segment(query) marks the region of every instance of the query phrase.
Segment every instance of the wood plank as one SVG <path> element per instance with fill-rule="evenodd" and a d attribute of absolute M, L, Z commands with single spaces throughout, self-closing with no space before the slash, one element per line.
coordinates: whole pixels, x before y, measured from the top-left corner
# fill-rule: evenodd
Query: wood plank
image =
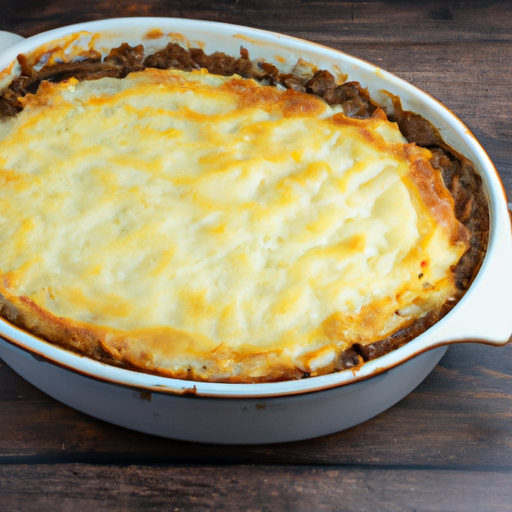
<path fill-rule="evenodd" d="M 411 512 L 429 512 L 443 510 L 454 512 L 509 511 L 512 500 L 511 472 L 484 472 L 356 469 L 337 466 L 329 468 L 311 467 L 276 466 L 166 467 L 129 466 L 125 467 L 104 467 L 70 464 L 71 465 L 0 466 L 0 509 L 8 510 L 68 512 L 92 509 L 96 511 L 131 511 L 158 512 L 162 510 L 185 511 L 227 510 L 234 511 L 306 511 Z"/>
<path fill-rule="evenodd" d="M 176 0 L 172 2 L 147 0 L 121 2 L 113 0 L 87 0 L 74 4 L 72 9 L 62 9 L 62 3 L 57 1 L 25 0 L 3 0 L 2 5 L 2 17 L 0 21 L 0 29 L 16 31 L 25 36 L 68 24 L 110 17 L 137 16 L 160 16 L 193 18 L 239 24 L 283 32 L 322 42 L 333 34 L 341 41 L 352 41 L 356 39 L 362 42 L 384 41 L 388 43 L 399 41 L 433 42 L 489 40 L 498 41 L 510 41 L 512 37 L 510 30 L 510 2 L 481 2 L 473 0 L 445 5 L 435 0 L 400 2 L 379 1 L 355 2 L 328 0 L 303 1 L 299 0 L 220 0 L 213 2 L 206 0 Z"/>
<path fill-rule="evenodd" d="M 500 348 L 475 345 L 458 345 L 451 348 L 429 377 L 411 394 L 394 407 L 366 423 L 343 432 L 308 441 L 271 445 L 230 447 L 178 442 L 129 431 L 89 417 L 51 399 L 21 379 L 3 363 L 0 371 L 0 465 L 27 462 L 88 462 L 119 463 L 134 462 L 145 463 L 202 464 L 239 463 L 348 464 L 380 466 L 491 469 L 512 469 L 512 432 L 510 428 L 512 413 L 512 345 Z"/>

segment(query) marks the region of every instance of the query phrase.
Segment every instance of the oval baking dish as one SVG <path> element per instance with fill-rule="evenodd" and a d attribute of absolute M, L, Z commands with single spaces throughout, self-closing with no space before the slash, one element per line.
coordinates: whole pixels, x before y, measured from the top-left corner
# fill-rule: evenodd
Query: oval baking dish
<path fill-rule="evenodd" d="M 143 42 L 146 47 L 159 48 L 171 40 L 199 45 L 207 52 L 220 51 L 237 56 L 241 45 L 248 49 L 253 60 L 264 59 L 284 69 L 292 66 L 301 58 L 319 68 L 347 74 L 350 80 L 359 81 L 378 102 L 385 101 L 385 90 L 399 97 L 405 109 L 420 114 L 438 128 L 445 141 L 475 164 L 482 178 L 490 209 L 490 228 L 488 249 L 481 268 L 468 292 L 450 313 L 415 339 L 398 349 L 354 369 L 301 380 L 256 384 L 231 384 L 187 381 L 150 375 L 113 367 L 82 357 L 45 342 L 0 319 L 0 356 L 19 374 L 46 393 L 74 408 L 118 425 L 161 436 L 193 441 L 223 443 L 261 443 L 297 440 L 331 433 L 367 420 L 391 406 L 405 396 L 425 378 L 442 356 L 450 343 L 473 341 L 496 345 L 506 344 L 512 332 L 512 321 L 506 307 L 512 302 L 512 241 L 510 220 L 504 190 L 493 164 L 469 130 L 445 107 L 427 94 L 398 78 L 372 65 L 337 51 L 286 36 L 237 26 L 191 20 L 155 18 L 132 18 L 99 21 L 61 28 L 21 41 L 6 49 L 0 56 L 0 69 L 7 68 L 20 53 L 29 54 L 41 48 L 52 49 L 52 41 L 83 31 L 96 35 L 95 48 L 112 48 L 124 42 L 134 45 Z"/>

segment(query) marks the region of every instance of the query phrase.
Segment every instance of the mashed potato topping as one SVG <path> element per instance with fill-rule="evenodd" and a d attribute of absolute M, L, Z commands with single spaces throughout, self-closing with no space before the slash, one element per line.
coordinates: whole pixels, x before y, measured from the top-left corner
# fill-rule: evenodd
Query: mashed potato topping
<path fill-rule="evenodd" d="M 442 306 L 456 290 L 451 270 L 467 248 L 467 233 L 453 215 L 453 201 L 438 172 L 429 165 L 430 151 L 406 142 L 396 126 L 377 111 L 370 119 L 351 119 L 315 96 L 258 84 L 252 80 L 194 72 L 148 69 L 121 79 L 106 78 L 82 82 L 42 83 L 37 93 L 23 98 L 24 110 L 0 124 L 0 293 L 25 319 L 35 333 L 95 357 L 101 351 L 128 367 L 184 378 L 247 382 L 288 378 L 333 371 L 338 357 L 353 344 L 366 344 L 381 340 Z"/>

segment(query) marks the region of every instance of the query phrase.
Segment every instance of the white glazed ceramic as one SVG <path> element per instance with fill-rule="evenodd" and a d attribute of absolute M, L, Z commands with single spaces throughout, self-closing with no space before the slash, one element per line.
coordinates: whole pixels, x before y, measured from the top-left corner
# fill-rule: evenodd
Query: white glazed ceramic
<path fill-rule="evenodd" d="M 8 32 L 4 31 L 0 31 L 0 51 L 1 51 L 18 42 L 22 41 L 24 38 L 21 36 Z"/>
<path fill-rule="evenodd" d="M 238 444 L 281 442 L 310 438 L 345 429 L 369 419 L 393 405 L 416 387 L 436 365 L 450 343 L 476 341 L 496 345 L 506 344 L 512 333 L 512 238 L 511 227 L 504 190 L 493 164 L 469 130 L 443 105 L 430 96 L 404 81 L 370 64 L 340 52 L 286 36 L 238 26 L 193 20 L 162 18 L 129 18 L 92 22 L 58 29 L 17 42 L 0 32 L 0 42 L 15 43 L 0 54 L 0 70 L 8 67 L 19 53 L 30 53 L 42 45 L 51 49 L 51 41 L 82 31 L 101 35 L 95 43 L 96 48 L 108 48 L 127 42 L 133 45 L 142 42 L 149 51 L 162 47 L 171 39 L 202 46 L 206 53 L 221 51 L 237 56 L 241 45 L 247 48 L 252 59 L 264 59 L 284 70 L 289 69 L 301 58 L 321 68 L 349 75 L 349 79 L 360 81 L 377 101 L 386 101 L 382 89 L 399 96 L 405 109 L 415 111 L 430 120 L 441 132 L 446 141 L 476 164 L 483 179 L 483 185 L 489 200 L 491 219 L 489 248 L 480 272 L 465 297 L 446 317 L 414 340 L 399 349 L 357 369 L 298 381 L 258 384 L 197 383 L 149 375 L 111 367 L 71 353 L 40 340 L 0 319 L 0 357 L 24 378 L 56 399 L 88 414 L 119 425 L 156 435 L 192 441 Z M 145 37 L 151 30 L 152 38 Z"/>

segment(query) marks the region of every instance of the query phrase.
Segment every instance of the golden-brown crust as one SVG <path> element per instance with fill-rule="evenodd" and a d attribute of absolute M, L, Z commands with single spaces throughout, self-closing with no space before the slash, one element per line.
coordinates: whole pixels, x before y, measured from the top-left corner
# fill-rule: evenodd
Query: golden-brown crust
<path fill-rule="evenodd" d="M 411 150 L 416 148 L 414 144 L 413 147 L 405 145 L 406 152 L 410 158 L 412 172 L 411 175 L 425 205 L 433 214 L 434 218 L 438 224 L 444 226 L 446 230 L 450 233 L 452 242 L 459 243 L 468 244 L 471 236 L 469 230 L 461 223 L 454 218 L 453 213 L 455 207 L 454 200 L 446 188 L 440 171 L 434 169 L 428 161 L 416 158 L 411 154 Z"/>
<path fill-rule="evenodd" d="M 472 249 L 469 256 L 465 256 L 455 271 L 460 283 L 458 297 L 452 297 L 438 310 L 434 311 L 386 339 L 372 343 L 356 343 L 348 350 L 339 354 L 332 364 L 324 366 L 320 373 L 335 371 L 356 366 L 397 348 L 427 329 L 449 311 L 467 288 L 474 277 L 483 257 L 487 240 L 488 222 L 487 206 L 481 190 L 471 184 L 467 185 L 464 181 L 478 181 L 479 177 L 469 163 L 448 149 L 433 129 L 434 136 L 424 129 L 416 138 L 427 140 L 429 146 L 434 145 L 432 162 L 437 171 L 423 159 L 414 158 L 417 149 L 413 143 L 405 149 L 413 165 L 413 179 L 427 208 L 436 213 L 435 218 L 451 235 L 451 240 L 465 244 L 471 239 Z M 0 286 L 0 316 L 33 334 L 67 349 L 106 363 L 182 379 L 230 382 L 266 382 L 302 378 L 306 373 L 293 365 L 285 363 L 276 352 L 250 353 L 245 355 L 243 350 L 225 353 L 219 348 L 212 358 L 219 367 L 204 374 L 199 368 L 186 367 L 154 371 L 150 364 L 152 356 L 150 352 L 139 352 L 136 360 L 127 355 L 125 349 L 125 334 L 53 315 L 27 298 L 12 296 L 5 287 Z M 283 103 L 283 110 L 290 115 L 320 111 L 322 100 L 313 94 L 305 100 L 303 95 L 291 89 L 278 96 L 276 89 L 258 87 L 250 81 L 235 78 L 226 85 L 237 93 L 244 102 L 251 105 L 271 100 Z M 360 127 L 361 135 L 375 143 L 375 135 L 365 128 L 360 119 L 334 115 L 332 119 L 334 123 L 348 123 Z M 386 113 L 361 91 L 362 105 L 369 105 L 367 114 L 377 120 L 386 118 Z M 231 360 L 236 360 L 241 368 L 254 368 L 256 373 L 223 373 L 223 367 Z M 324 329 L 329 338 L 338 339 L 336 317 L 325 322 Z M 445 169 L 450 166 L 442 159 L 459 162 L 448 181 Z M 325 94 L 332 98 L 342 90 L 325 87 Z M 415 115 L 405 116 L 410 131 L 414 131 L 414 122 L 410 122 Z M 454 217 L 450 214 L 454 209 L 461 224 L 446 220 Z M 31 96 L 29 101 L 44 101 L 44 93 L 37 97 Z M 257 368 L 266 367 L 262 374 L 258 375 Z M 444 186 L 442 173 L 449 190 L 449 194 Z M 364 108 L 358 104 L 358 113 Z M 351 82 L 350 91 L 356 86 Z M 275 364 L 268 364 L 273 359 Z"/>
<path fill-rule="evenodd" d="M 106 363 L 119 366 L 119 361 L 110 357 L 106 352 L 102 350 L 100 341 L 104 333 L 102 329 L 94 326 L 77 322 L 69 319 L 58 317 L 40 307 L 27 297 L 16 297 L 9 293 L 4 287 L 0 285 L 0 315 L 13 324 L 43 339 L 72 351 Z"/>

